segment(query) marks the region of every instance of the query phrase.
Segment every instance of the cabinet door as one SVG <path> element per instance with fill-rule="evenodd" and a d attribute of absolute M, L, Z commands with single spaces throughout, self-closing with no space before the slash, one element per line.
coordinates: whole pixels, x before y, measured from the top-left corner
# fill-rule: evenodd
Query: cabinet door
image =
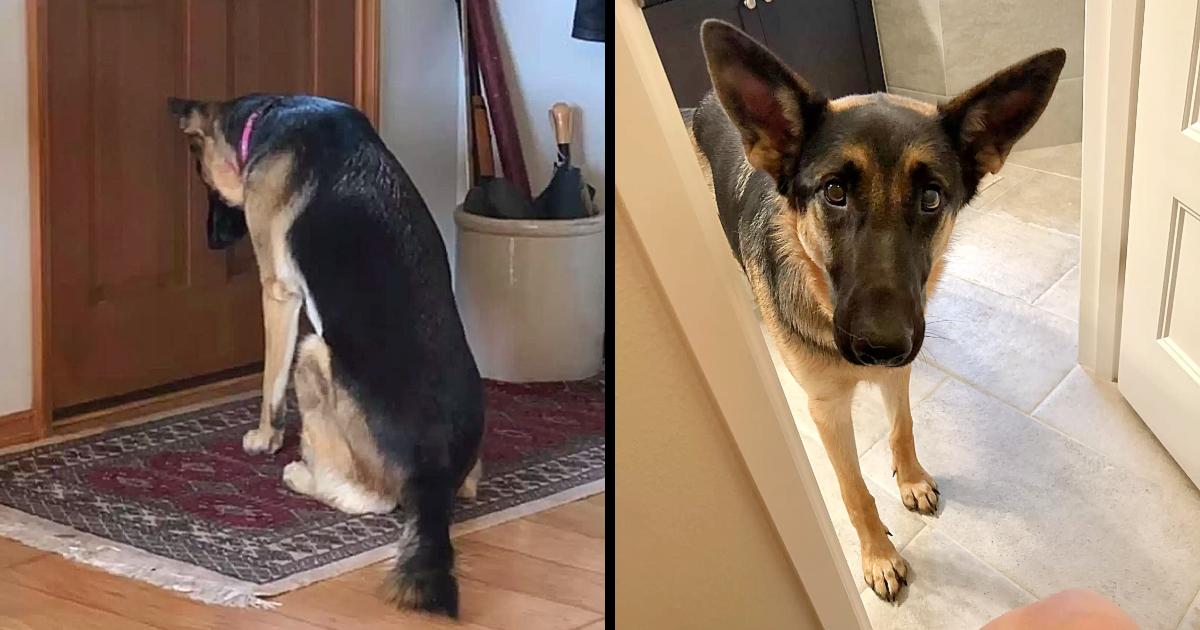
<path fill-rule="evenodd" d="M 767 4 L 760 0 L 757 6 L 767 45 L 788 65 L 826 95 L 832 97 L 885 90 L 882 65 L 872 7 L 869 0 L 773 0 Z"/>
<path fill-rule="evenodd" d="M 870 0 L 646 0 L 644 13 L 679 107 L 694 107 L 711 87 L 699 39 L 700 24 L 707 18 L 718 18 L 738 26 L 768 47 L 813 85 L 832 98 L 850 94 L 884 90 L 882 66 Z"/>
<path fill-rule="evenodd" d="M 646 0 L 644 14 L 679 107 L 694 107 L 711 88 L 711 83 L 707 70 L 700 41 L 700 25 L 705 19 L 718 18 L 738 26 L 760 42 L 764 40 L 762 25 L 757 12 L 749 8 L 740 0 Z"/>

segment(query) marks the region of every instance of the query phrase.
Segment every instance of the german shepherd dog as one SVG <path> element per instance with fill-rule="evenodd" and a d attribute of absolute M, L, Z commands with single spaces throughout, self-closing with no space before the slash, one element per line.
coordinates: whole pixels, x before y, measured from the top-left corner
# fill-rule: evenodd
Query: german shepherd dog
<path fill-rule="evenodd" d="M 282 477 L 287 487 L 348 513 L 386 513 L 403 503 L 406 519 L 397 564 L 389 582 L 398 604 L 457 617 L 458 595 L 449 530 L 456 491 L 472 495 L 479 473 L 478 454 L 484 418 L 482 383 L 454 302 L 446 251 L 434 221 L 413 183 L 361 113 L 349 105 L 316 97 L 251 95 L 222 103 L 171 99 L 169 106 L 187 139 L 209 194 L 209 245 L 223 248 L 248 231 L 260 274 L 266 345 L 262 412 L 259 426 L 244 435 L 243 446 L 247 453 L 273 453 L 282 444 L 285 389 L 295 353 L 294 382 L 302 420 L 301 460 L 287 464 Z M 302 306 L 314 332 L 297 344 L 299 314 Z"/>
<path fill-rule="evenodd" d="M 1063 49 L 1048 50 L 1013 65 L 945 103 L 936 106 L 889 94 L 854 95 L 828 101 L 761 45 L 727 23 L 709 19 L 701 27 L 701 39 L 714 89 L 693 112 L 683 112 L 703 167 L 710 175 L 722 227 L 747 279 L 766 326 L 791 373 L 807 392 L 810 412 L 837 475 L 843 501 L 860 540 L 864 580 L 880 598 L 893 602 L 907 580 L 908 568 L 890 540 L 859 470 L 851 417 L 852 394 L 859 380 L 879 384 L 891 422 L 893 469 L 905 507 L 934 515 L 940 502 L 937 484 L 916 459 L 909 402 L 910 365 L 922 348 L 925 305 L 937 282 L 958 210 L 975 195 L 982 176 L 999 171 L 1015 142 L 1031 128 L 1046 107 L 1066 58 Z"/>

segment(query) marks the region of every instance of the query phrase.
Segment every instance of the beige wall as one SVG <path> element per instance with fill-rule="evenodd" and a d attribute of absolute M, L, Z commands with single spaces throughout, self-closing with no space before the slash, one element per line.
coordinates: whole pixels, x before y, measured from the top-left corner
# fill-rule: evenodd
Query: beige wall
<path fill-rule="evenodd" d="M 1084 0 L 1006 0 L 1002 2 L 980 2 L 976 0 L 873 0 L 874 8 L 888 91 L 930 101 L 936 101 L 960 93 L 1005 66 L 1045 49 L 1062 46 L 1067 52 L 1067 61 L 1054 96 L 1041 120 L 1018 145 L 1017 149 L 1046 146 L 1081 141 L 1082 134 Z"/>
<path fill-rule="evenodd" d="M 616 439 L 616 618 L 618 627 L 630 629 L 717 628 L 820 628 L 816 615 L 793 568 L 661 292 L 618 200 L 615 256 L 616 316 L 621 331 L 616 340 L 616 361 L 621 373 L 617 380 L 616 415 L 620 423 Z"/>

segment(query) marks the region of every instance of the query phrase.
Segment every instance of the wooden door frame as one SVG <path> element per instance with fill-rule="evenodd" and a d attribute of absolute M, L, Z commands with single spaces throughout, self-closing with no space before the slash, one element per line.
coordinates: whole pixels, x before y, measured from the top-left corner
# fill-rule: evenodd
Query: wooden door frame
<path fill-rule="evenodd" d="M 639 241 L 682 335 L 703 376 L 791 564 L 823 626 L 828 628 L 865 629 L 870 627 L 857 587 L 846 561 L 754 313 L 742 295 L 716 211 L 699 166 L 642 11 L 635 0 L 618 0 L 615 7 L 616 119 L 624 121 L 615 129 L 617 205 L 625 209 L 634 238 Z"/>
<path fill-rule="evenodd" d="M 32 402 L 30 411 L 5 416 L 0 424 L 0 443 L 14 443 L 45 437 L 51 434 L 77 430 L 117 420 L 112 413 L 93 413 L 61 426 L 53 425 L 53 404 L 49 371 L 51 362 L 50 323 L 50 247 L 45 183 L 49 154 L 45 118 L 47 77 L 48 73 L 46 0 L 25 0 L 26 14 L 31 236 L 30 252 L 32 323 Z M 355 100 L 374 125 L 378 126 L 380 111 L 380 0 L 356 0 L 355 44 Z M 242 377 L 229 381 L 121 406 L 116 412 L 123 416 L 159 411 L 253 389 L 261 385 L 256 377 Z"/>
<path fill-rule="evenodd" d="M 1081 177 L 1081 235 L 1079 338 L 1078 359 L 1081 365 L 1103 380 L 1115 381 L 1118 377 L 1122 309 L 1133 153 L 1144 0 L 1121 2 L 1113 0 L 1090 1 L 1085 17 L 1083 130 L 1083 157 Z"/>

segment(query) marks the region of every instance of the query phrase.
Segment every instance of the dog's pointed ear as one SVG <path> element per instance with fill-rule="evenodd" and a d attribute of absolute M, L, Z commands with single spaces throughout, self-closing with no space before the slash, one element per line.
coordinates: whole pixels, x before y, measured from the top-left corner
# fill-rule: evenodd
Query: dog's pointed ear
<path fill-rule="evenodd" d="M 168 97 L 168 112 L 175 116 L 182 117 L 187 115 L 198 106 L 199 102 L 194 100 L 182 99 L 174 97 Z"/>
<path fill-rule="evenodd" d="M 708 19 L 701 26 L 701 40 L 714 90 L 723 107 L 741 134 L 749 164 L 779 179 L 787 160 L 798 158 L 802 142 L 824 109 L 826 100 L 789 69 L 774 55 L 743 32 L 722 20 Z"/>
<path fill-rule="evenodd" d="M 206 113 L 203 101 L 192 100 L 169 97 L 168 102 L 168 111 L 177 121 L 179 128 L 185 132 L 197 132 L 201 131 Z"/>
<path fill-rule="evenodd" d="M 964 162 L 974 169 L 969 172 L 978 177 L 999 171 L 1013 146 L 1037 121 L 1049 102 L 1066 59 L 1066 52 L 1061 47 L 1042 52 L 1006 68 L 939 107 L 941 121 Z"/>

